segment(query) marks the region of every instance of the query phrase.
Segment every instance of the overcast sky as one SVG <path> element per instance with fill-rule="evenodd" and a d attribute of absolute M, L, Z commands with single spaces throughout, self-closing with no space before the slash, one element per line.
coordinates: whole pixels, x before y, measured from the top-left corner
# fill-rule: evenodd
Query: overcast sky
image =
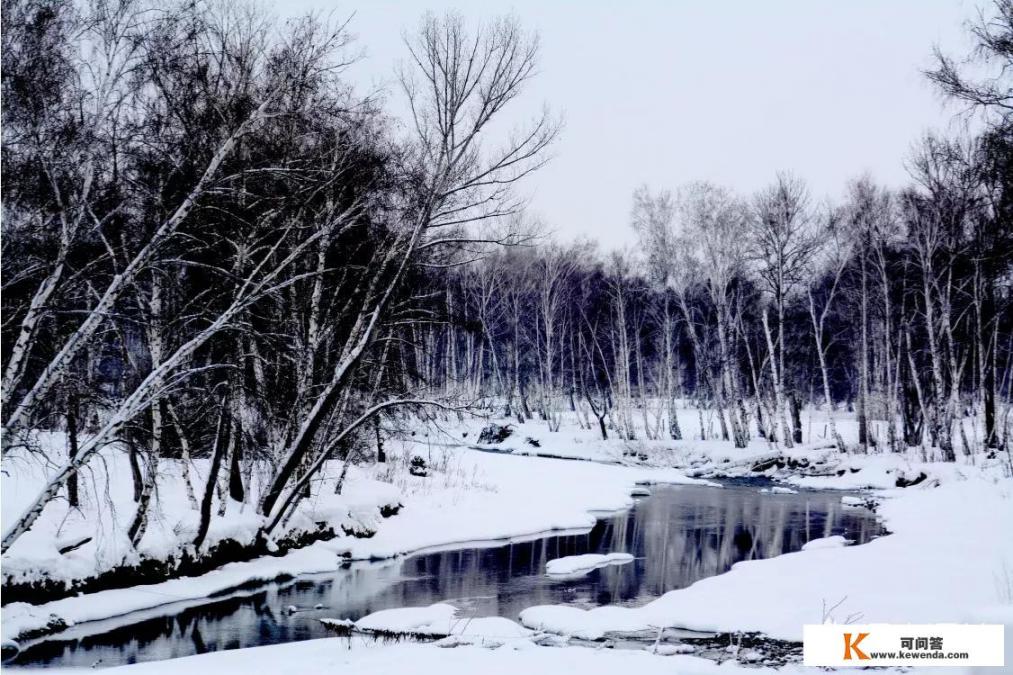
<path fill-rule="evenodd" d="M 564 240 L 586 233 L 612 247 L 634 241 L 628 222 L 631 192 L 640 184 L 673 189 L 690 180 L 707 179 L 747 194 L 767 184 L 778 170 L 789 169 L 807 180 L 815 198 L 840 196 L 848 180 L 864 172 L 893 187 L 905 183 L 904 158 L 923 130 L 952 128 L 955 109 L 947 108 L 920 72 L 930 64 L 933 44 L 955 54 L 967 53 L 963 22 L 974 16 L 980 3 L 970 0 L 782 0 L 554 2 L 546 0 L 487 0 L 473 3 L 438 0 L 378 0 L 336 3 L 332 0 L 298 0 L 275 5 L 282 14 L 314 10 L 354 16 L 351 27 L 365 56 L 349 74 L 364 89 L 387 88 L 395 111 L 394 68 L 405 56 L 401 33 L 414 28 L 424 10 L 457 9 L 470 19 L 512 13 L 541 36 L 540 74 L 525 95 L 529 111 L 545 104 L 564 117 L 565 127 L 550 164 L 524 185 L 533 209 Z"/>

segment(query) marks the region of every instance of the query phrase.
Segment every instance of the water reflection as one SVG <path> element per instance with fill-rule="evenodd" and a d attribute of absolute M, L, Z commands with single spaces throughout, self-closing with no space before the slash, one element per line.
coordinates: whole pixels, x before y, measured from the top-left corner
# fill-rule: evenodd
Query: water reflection
<path fill-rule="evenodd" d="M 49 666 L 108 666 L 178 657 L 205 652 L 324 637 L 330 634 L 316 619 L 323 617 L 357 618 L 381 609 L 448 601 L 467 614 L 515 617 L 527 606 L 563 602 L 586 607 L 603 604 L 642 604 L 670 590 L 725 571 L 738 561 L 770 557 L 799 549 L 810 539 L 840 534 L 861 543 L 883 532 L 871 511 L 841 507 L 839 493 L 761 494 L 758 485 L 739 483 L 720 489 L 691 486 L 657 488 L 628 512 L 602 519 L 586 534 L 555 536 L 507 545 L 424 554 L 404 559 L 366 564 L 241 593 L 198 606 L 165 607 L 107 621 L 89 623 L 62 633 L 57 639 L 29 646 L 10 665 Z M 558 580 L 545 577 L 545 562 L 562 556 L 623 551 L 636 555 L 634 563 L 601 568 L 579 579 Z"/>

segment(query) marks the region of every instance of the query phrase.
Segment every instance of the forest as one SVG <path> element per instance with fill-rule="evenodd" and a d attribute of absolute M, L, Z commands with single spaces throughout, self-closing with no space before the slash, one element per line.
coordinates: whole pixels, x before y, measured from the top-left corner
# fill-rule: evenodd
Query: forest
<path fill-rule="evenodd" d="M 708 181 L 639 187 L 629 197 L 630 246 L 607 251 L 592 239 L 563 240 L 525 205 L 522 187 L 550 160 L 565 123 L 551 108 L 525 120 L 512 111 L 539 67 L 540 39 L 512 16 L 475 22 L 460 14 L 425 14 L 405 37 L 405 60 L 390 96 L 404 100 L 408 119 L 396 121 L 387 94 L 361 94 L 344 75 L 357 58 L 351 22 L 311 16 L 282 21 L 245 2 L 174 2 L 157 7 L 134 0 L 2 0 L 3 246 L 2 412 L 4 476 L 36 463 L 47 472 L 17 512 L 5 514 L 2 550 L 8 552 L 52 510 L 110 511 L 93 476 L 113 456 L 130 470 L 117 476 L 131 493 L 129 512 L 117 507 L 124 551 L 140 548 L 159 505 L 179 502 L 195 517 L 178 544 L 192 560 L 212 554 L 208 536 L 228 513 L 256 514 L 251 546 L 260 552 L 299 542 L 290 523 L 303 502 L 326 490 L 339 496 L 351 467 L 385 462 L 385 446 L 432 422 L 493 414 L 558 433 L 568 419 L 605 441 L 720 441 L 740 450 L 758 441 L 770 448 L 803 447 L 804 410 L 822 411 L 824 446 L 855 455 L 911 453 L 927 463 L 1009 457 L 1013 435 L 1013 93 L 1000 77 L 1013 65 L 1013 2 L 998 0 L 971 26 L 972 54 L 937 53 L 925 77 L 958 113 L 954 130 L 924 132 L 904 159 L 909 185 L 889 188 L 872 175 L 856 175 L 835 203 L 814 196 L 804 176 L 772 165 L 768 187 L 750 195 Z M 857 442 L 836 429 L 844 418 L 858 422 Z M 180 468 L 180 481 L 160 486 L 166 467 Z"/>

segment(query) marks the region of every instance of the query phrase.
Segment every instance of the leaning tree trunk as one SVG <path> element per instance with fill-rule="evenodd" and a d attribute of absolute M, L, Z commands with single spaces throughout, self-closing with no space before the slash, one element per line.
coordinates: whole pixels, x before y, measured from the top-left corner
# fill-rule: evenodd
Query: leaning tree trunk
<path fill-rule="evenodd" d="M 137 278 L 150 264 L 163 242 L 174 234 L 182 222 L 185 221 L 199 200 L 209 188 L 220 167 L 244 135 L 263 117 L 270 99 L 263 102 L 219 147 L 208 163 L 203 174 L 169 218 L 164 221 L 123 269 L 113 277 L 96 304 L 88 313 L 83 321 L 66 339 L 46 366 L 41 371 L 33 384 L 17 403 L 12 402 L 3 423 L 3 434 L 24 424 L 38 403 L 42 401 L 82 348 L 88 345 L 123 293 L 129 289 Z"/>

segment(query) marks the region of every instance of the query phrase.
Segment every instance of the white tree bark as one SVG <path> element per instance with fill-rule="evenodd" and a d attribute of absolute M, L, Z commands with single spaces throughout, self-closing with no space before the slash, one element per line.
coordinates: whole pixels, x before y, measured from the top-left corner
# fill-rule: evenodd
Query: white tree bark
<path fill-rule="evenodd" d="M 11 409 L 3 424 L 3 436 L 25 423 L 38 402 L 47 395 L 70 363 L 93 336 L 122 294 L 153 259 L 162 244 L 176 231 L 211 184 L 221 165 L 234 148 L 240 138 L 264 117 L 269 100 L 265 100 L 255 112 L 229 136 L 212 157 L 199 181 L 166 221 L 164 221 L 124 268 L 112 278 L 99 300 L 76 330 L 67 338 L 24 396 Z"/>

